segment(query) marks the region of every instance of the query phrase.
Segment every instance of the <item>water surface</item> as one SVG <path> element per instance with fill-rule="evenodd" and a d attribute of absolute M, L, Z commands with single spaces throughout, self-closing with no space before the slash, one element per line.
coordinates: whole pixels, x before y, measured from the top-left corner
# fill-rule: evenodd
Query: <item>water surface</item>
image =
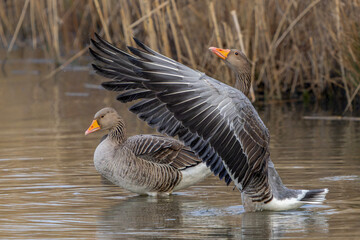
<path fill-rule="evenodd" d="M 51 60 L 14 58 L 9 60 L 5 68 L 8 77 L 0 76 L 0 217 L 0 239 L 133 239 L 137 238 L 152 239 L 283 239 L 294 238 L 310 239 L 329 238 L 337 239 L 341 238 L 354 239 L 360 235 L 360 122 L 342 121 L 302 120 L 302 116 L 316 114 L 328 115 L 332 113 L 306 108 L 296 103 L 261 105 L 257 106 L 261 116 L 271 133 L 271 157 L 286 185 L 292 188 L 329 188 L 328 200 L 322 205 L 307 205 L 297 210 L 282 212 L 268 212 L 244 213 L 239 192 L 213 177 L 171 196 L 158 198 L 139 196 L 115 186 L 100 177 L 93 166 L 92 155 L 102 135 L 95 133 L 85 137 L 84 132 L 91 122 L 96 111 L 105 106 L 114 106 L 126 120 L 129 135 L 155 132 L 126 110 L 128 106 L 114 100 L 116 95 L 99 88 L 101 78 L 90 73 L 84 64 L 68 68 L 51 79 L 45 80 L 41 77 L 49 72 L 53 64 Z M 85 64 L 91 60 L 84 59 Z"/>

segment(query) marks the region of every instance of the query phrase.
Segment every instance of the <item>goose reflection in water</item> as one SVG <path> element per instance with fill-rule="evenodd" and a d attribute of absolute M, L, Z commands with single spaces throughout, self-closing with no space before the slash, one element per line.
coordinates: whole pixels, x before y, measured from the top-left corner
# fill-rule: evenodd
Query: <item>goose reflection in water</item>
<path fill-rule="evenodd" d="M 191 197 L 179 193 L 175 196 L 159 197 L 156 198 L 143 196 L 131 197 L 121 202 L 102 212 L 98 219 L 98 236 L 111 238 L 137 236 L 141 236 L 151 238 L 156 237 L 157 239 L 174 237 L 191 239 L 204 237 L 222 239 L 232 238 L 237 239 L 278 239 L 283 237 L 310 236 L 320 236 L 328 231 L 328 224 L 323 211 L 318 211 L 314 212 L 308 211 L 266 212 L 245 212 L 242 206 L 220 207 L 217 206 L 211 207 L 208 201 L 196 201 Z"/>

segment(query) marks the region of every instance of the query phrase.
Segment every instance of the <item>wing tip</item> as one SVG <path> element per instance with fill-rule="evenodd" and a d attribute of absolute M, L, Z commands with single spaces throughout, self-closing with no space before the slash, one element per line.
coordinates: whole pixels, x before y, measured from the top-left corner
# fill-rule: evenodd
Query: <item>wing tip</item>
<path fill-rule="evenodd" d="M 105 82 L 102 82 L 101 85 L 104 89 L 113 91 L 117 91 L 116 88 L 115 84 L 116 85 L 115 83 L 114 85 L 114 81 L 109 81 Z"/>
<path fill-rule="evenodd" d="M 133 39 L 138 46 L 145 50 L 147 50 L 148 47 L 138 39 L 134 37 L 133 38 Z"/>
<path fill-rule="evenodd" d="M 99 40 L 100 39 L 101 39 L 100 35 L 96 32 L 94 32 L 94 34 L 95 38 Z"/>

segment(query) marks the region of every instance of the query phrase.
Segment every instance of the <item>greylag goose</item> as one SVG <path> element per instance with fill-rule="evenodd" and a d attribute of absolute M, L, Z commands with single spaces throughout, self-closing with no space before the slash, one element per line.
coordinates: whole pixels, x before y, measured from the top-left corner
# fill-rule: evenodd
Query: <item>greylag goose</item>
<path fill-rule="evenodd" d="M 152 195 L 163 194 L 168 194 L 174 191 L 182 189 L 194 184 L 202 180 L 212 173 L 201 160 L 197 158 L 190 148 L 185 146 L 178 140 L 168 137 L 152 135 L 138 135 L 127 138 L 126 134 L 125 123 L 115 109 L 108 107 L 100 110 L 96 113 L 90 127 L 86 130 L 85 135 L 92 133 L 99 130 L 107 130 L 108 134 L 104 136 L 94 153 L 94 163 L 95 167 L 100 174 L 111 182 L 119 186 L 135 193 Z"/>
<path fill-rule="evenodd" d="M 235 49 L 226 49 L 210 48 L 210 50 L 222 58 L 235 74 L 240 84 L 240 90 L 233 88 L 202 73 L 158 53 L 134 38 L 139 48 L 129 47 L 130 54 L 110 44 L 95 34 L 96 40 L 91 39 L 92 45 L 89 52 L 97 62 L 92 66 L 97 73 L 112 80 L 101 84 L 105 89 L 121 92 L 117 99 L 122 102 L 127 102 L 138 100 L 129 110 L 160 132 L 172 136 L 176 136 L 196 153 L 198 157 L 204 161 L 214 174 L 228 183 L 232 180 L 241 193 L 242 202 L 246 211 L 272 210 L 277 211 L 294 209 L 308 203 L 318 204 L 325 200 L 327 189 L 305 190 L 293 190 L 284 186 L 270 158 L 269 143 L 270 139 L 269 132 L 253 106 L 246 96 L 250 85 L 248 75 L 249 63 L 244 54 Z"/>

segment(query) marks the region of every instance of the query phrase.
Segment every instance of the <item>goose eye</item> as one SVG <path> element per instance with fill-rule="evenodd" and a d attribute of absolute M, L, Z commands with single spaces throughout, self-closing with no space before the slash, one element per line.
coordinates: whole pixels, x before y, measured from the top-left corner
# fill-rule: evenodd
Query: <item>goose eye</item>
<path fill-rule="evenodd" d="M 104 115 L 102 115 L 101 118 L 104 118 Z"/>
<path fill-rule="evenodd" d="M 235 52 L 235 55 L 239 55 L 239 53 L 237 52 Z"/>

